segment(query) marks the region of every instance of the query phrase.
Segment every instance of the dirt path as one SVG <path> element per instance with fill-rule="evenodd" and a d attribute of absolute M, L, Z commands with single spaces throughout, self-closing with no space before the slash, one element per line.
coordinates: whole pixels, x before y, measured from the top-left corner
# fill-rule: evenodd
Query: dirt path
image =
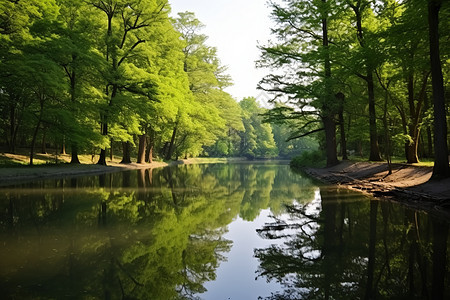
<path fill-rule="evenodd" d="M 305 172 L 323 182 L 328 183 L 337 184 L 347 188 L 358 190 L 377 196 L 387 197 L 414 207 L 430 211 L 438 212 L 450 217 L 450 178 L 439 181 L 429 181 L 432 173 L 432 167 L 421 167 L 404 164 L 393 164 L 393 173 L 388 175 L 388 167 L 386 163 L 355 162 L 345 161 L 336 166 L 328 168 L 306 168 Z"/>

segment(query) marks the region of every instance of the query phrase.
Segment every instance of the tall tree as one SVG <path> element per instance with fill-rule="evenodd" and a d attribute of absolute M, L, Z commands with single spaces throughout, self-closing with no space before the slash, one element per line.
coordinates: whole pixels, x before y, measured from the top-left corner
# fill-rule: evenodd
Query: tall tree
<path fill-rule="evenodd" d="M 106 137 L 109 133 L 108 127 L 112 125 L 121 125 L 112 122 L 116 114 L 122 111 L 120 107 L 128 102 L 132 102 L 135 97 L 131 95 L 127 97 L 126 93 L 135 94 L 139 94 L 151 97 L 154 87 L 149 78 L 140 78 L 139 82 L 128 80 L 126 76 L 142 74 L 138 72 L 139 67 L 134 64 L 135 60 L 135 56 L 145 42 L 147 37 L 148 29 L 153 23 L 158 21 L 167 17 L 169 7 L 166 0 L 150 1 L 138 0 L 130 1 L 114 0 L 107 1 L 102 0 L 98 1 L 92 1 L 91 4 L 106 15 L 107 26 L 105 40 L 105 59 L 109 65 L 106 77 L 106 94 L 108 98 L 108 102 L 105 106 L 101 114 L 102 134 Z M 102 147 L 98 164 L 106 165 L 106 149 Z M 131 137 L 126 135 L 123 139 L 124 144 L 125 154 L 129 153 L 129 144 Z M 136 118 L 129 119 L 123 116 L 122 121 L 132 121 L 130 128 L 136 128 Z M 129 162 L 129 156 L 123 158 L 123 162 Z"/>
<path fill-rule="evenodd" d="M 374 75 L 375 65 L 374 59 L 375 55 L 371 46 L 368 42 L 367 34 L 368 28 L 363 26 L 364 16 L 370 15 L 371 9 L 371 2 L 367 0 L 347 0 L 346 3 L 354 13 L 354 17 L 357 40 L 363 54 L 362 63 L 365 72 L 363 73 L 356 71 L 357 76 L 364 80 L 367 85 L 367 89 L 369 112 L 370 153 L 369 160 L 374 161 L 381 161 L 380 151 L 378 143 L 378 136 L 376 122 L 375 87 Z"/>
<path fill-rule="evenodd" d="M 174 26 L 180 33 L 185 44 L 183 49 L 184 57 L 184 70 L 188 76 L 189 82 L 189 88 L 193 97 L 188 97 L 183 101 L 178 109 L 177 117 L 173 123 L 173 129 L 170 141 L 168 143 L 168 153 L 166 153 L 166 159 L 172 158 L 173 154 L 179 155 L 198 154 L 202 152 L 204 146 L 210 146 L 214 144 L 218 137 L 222 134 L 226 124 L 225 115 L 220 112 L 220 105 L 225 93 L 222 88 L 231 85 L 231 78 L 225 73 L 226 68 L 222 66 L 217 56 L 217 49 L 206 44 L 207 36 L 200 32 L 204 26 L 195 16 L 192 12 L 178 13 L 178 17 L 174 21 Z"/>
<path fill-rule="evenodd" d="M 430 42 L 430 57 L 432 81 L 433 93 L 434 115 L 434 135 L 435 157 L 433 172 L 432 178 L 450 177 L 450 172 L 447 139 L 447 124 L 446 117 L 445 96 L 441 63 L 440 58 L 441 60 L 439 45 L 439 12 L 443 2 L 442 0 L 428 0 L 428 7 L 429 38 Z"/>
<path fill-rule="evenodd" d="M 302 111 L 303 116 L 310 116 L 318 115 L 324 127 L 301 133 L 298 137 L 302 137 L 320 130 L 325 130 L 327 165 L 331 166 L 337 164 L 336 135 L 336 116 L 338 112 L 338 106 L 335 99 L 333 90 L 334 86 L 331 70 L 331 53 L 329 31 L 329 17 L 332 5 L 326 1 L 308 1 L 302 2 L 291 0 L 285 0 L 280 4 L 276 2 L 269 2 L 272 9 L 272 17 L 277 25 L 272 31 L 278 40 L 274 43 L 261 47 L 262 53 L 259 65 L 265 67 L 269 67 L 282 70 L 286 75 L 274 74 L 267 76 L 260 82 L 259 87 L 273 95 L 273 101 L 287 98 L 291 105 Z"/>

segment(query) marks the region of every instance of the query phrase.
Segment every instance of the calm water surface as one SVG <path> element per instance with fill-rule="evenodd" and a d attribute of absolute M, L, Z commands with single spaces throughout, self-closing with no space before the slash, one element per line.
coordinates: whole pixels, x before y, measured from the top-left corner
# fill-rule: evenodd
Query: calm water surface
<path fill-rule="evenodd" d="M 253 299 L 450 299 L 449 248 L 449 222 L 390 202 L 373 200 L 363 195 L 333 187 L 318 186 L 309 179 L 291 171 L 287 165 L 259 164 L 215 164 L 211 165 L 188 165 L 152 170 L 138 170 L 104 175 L 42 181 L 0 189 L 0 290 L 4 299 L 209 299 L 213 300 L 230 299 L 240 300 Z"/>

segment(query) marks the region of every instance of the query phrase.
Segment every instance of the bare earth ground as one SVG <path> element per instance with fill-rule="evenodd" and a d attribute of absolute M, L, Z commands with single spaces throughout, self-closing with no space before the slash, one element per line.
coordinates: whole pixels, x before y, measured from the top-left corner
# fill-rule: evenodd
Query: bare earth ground
<path fill-rule="evenodd" d="M 345 161 L 333 167 L 327 168 L 306 168 L 305 172 L 323 182 L 337 184 L 347 188 L 358 190 L 371 194 L 375 196 L 388 197 L 413 207 L 426 210 L 431 212 L 435 212 L 450 218 L 450 178 L 438 181 L 429 181 L 432 173 L 432 167 L 422 167 L 404 164 L 392 164 L 393 173 L 388 175 L 388 167 L 387 163 L 356 162 Z"/>

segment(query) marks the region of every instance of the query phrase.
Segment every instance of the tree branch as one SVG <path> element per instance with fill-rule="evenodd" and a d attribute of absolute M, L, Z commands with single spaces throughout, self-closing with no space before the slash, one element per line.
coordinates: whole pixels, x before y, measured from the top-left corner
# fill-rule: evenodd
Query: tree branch
<path fill-rule="evenodd" d="M 288 142 L 295 139 L 307 136 L 314 133 L 319 132 L 323 130 L 324 130 L 324 128 L 321 128 L 314 130 L 300 135 L 291 137 L 286 140 L 286 142 Z"/>

